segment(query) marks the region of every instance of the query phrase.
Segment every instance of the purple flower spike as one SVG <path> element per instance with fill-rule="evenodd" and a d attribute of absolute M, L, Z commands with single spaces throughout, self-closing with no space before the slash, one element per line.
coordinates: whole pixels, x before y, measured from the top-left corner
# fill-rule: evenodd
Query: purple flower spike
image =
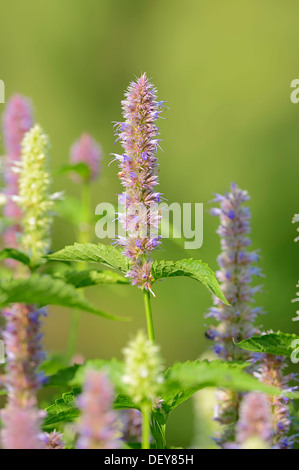
<path fill-rule="evenodd" d="M 5 425 L 4 429 L 2 431 L 2 446 L 6 449 L 44 449 L 45 447 L 40 429 L 41 427 L 42 420 L 45 416 L 45 412 L 36 408 L 35 403 L 32 404 L 28 403 L 24 406 L 14 402 L 10 402 L 2 412 L 1 417 Z"/>
<path fill-rule="evenodd" d="M 291 425 L 290 414 L 288 401 L 285 401 L 284 398 L 277 396 L 267 397 L 272 410 L 273 428 L 273 443 L 279 448 L 291 448 L 293 445 L 294 439 L 287 436 Z M 289 384 L 291 377 L 283 372 L 287 365 L 281 356 L 276 356 L 269 354 L 265 354 L 261 357 L 259 369 L 254 375 L 263 383 L 273 386 L 285 391 L 292 391 L 293 389 Z"/>
<path fill-rule="evenodd" d="M 44 310 L 37 310 L 34 306 L 30 306 L 21 304 L 15 304 L 3 311 L 3 316 L 6 321 L 6 327 L 2 335 L 6 346 L 7 362 L 7 373 L 5 377 L 5 386 L 8 393 L 8 402 L 1 416 L 3 421 L 4 427 L 2 431 L 2 437 L 3 445 L 7 448 L 39 448 L 44 446 L 40 440 L 40 429 L 42 414 L 37 408 L 36 392 L 44 382 L 44 378 L 43 374 L 37 372 L 38 367 L 44 358 L 41 342 L 42 337 L 40 333 L 40 316 L 45 314 Z"/>
<path fill-rule="evenodd" d="M 119 162 L 120 170 L 118 175 L 125 190 L 125 199 L 122 195 L 122 201 L 125 201 L 124 213 L 119 215 L 119 220 L 127 233 L 127 237 L 119 237 L 118 242 L 123 248 L 124 255 L 130 258 L 133 262 L 133 266 L 127 275 L 132 279 L 132 283 L 144 289 L 151 290 L 151 282 L 150 265 L 146 260 L 146 256 L 161 243 L 160 239 L 157 235 L 160 226 L 161 216 L 156 207 L 161 195 L 155 191 L 158 181 L 157 171 L 158 163 L 156 152 L 159 145 L 159 132 L 155 122 L 161 113 L 163 102 L 158 102 L 156 98 L 156 90 L 150 82 L 144 73 L 137 81 L 131 83 L 122 102 L 124 122 L 115 123 L 115 133 L 124 150 L 124 155 L 115 155 L 115 159 Z"/>
<path fill-rule="evenodd" d="M 136 409 L 127 409 L 125 410 L 121 410 L 120 415 L 122 426 L 123 437 L 126 442 L 141 442 L 142 430 L 142 415 L 140 411 Z"/>
<path fill-rule="evenodd" d="M 116 449 L 121 446 L 120 433 L 117 422 L 117 415 L 112 409 L 114 394 L 112 386 L 106 375 L 102 371 L 88 370 L 86 377 L 83 392 L 78 399 L 78 404 L 81 411 L 81 418 L 79 424 L 79 438 L 77 444 L 77 449 Z"/>
<path fill-rule="evenodd" d="M 20 160 L 21 148 L 21 143 L 26 132 L 30 130 L 33 125 L 33 116 L 31 104 L 27 99 L 20 95 L 14 95 L 7 104 L 3 117 L 3 129 L 5 152 L 5 168 L 4 175 L 5 189 L 4 191 L 7 197 L 7 203 L 3 211 L 4 216 L 11 220 L 12 226 L 7 229 L 3 235 L 4 246 L 18 248 L 18 234 L 20 231 L 20 227 L 18 223 L 22 217 L 22 213 L 15 201 L 11 200 L 13 195 L 18 195 L 18 174 L 13 171 L 14 164 Z M 8 264 L 12 265 L 16 264 L 10 260 Z"/>
<path fill-rule="evenodd" d="M 231 442 L 224 445 L 225 449 L 269 449 L 273 448 L 272 444 L 273 430 L 273 426 L 271 413 L 271 409 L 266 396 L 260 393 L 252 392 L 245 395 L 241 403 L 239 413 L 239 419 L 236 428 L 236 443 Z"/>
<path fill-rule="evenodd" d="M 21 142 L 25 133 L 29 131 L 33 125 L 32 108 L 30 103 L 27 99 L 20 95 L 14 95 L 7 104 L 3 117 L 3 122 L 4 142 L 6 154 L 9 159 L 18 160 L 20 156 L 21 148 Z"/>
<path fill-rule="evenodd" d="M 7 355 L 7 375 L 5 380 L 5 384 L 9 394 L 9 398 L 21 404 L 32 402 L 36 392 L 44 382 L 44 378 L 42 374 L 37 374 L 37 369 L 44 358 L 44 354 L 41 342 L 42 335 L 40 333 L 40 317 L 45 315 L 45 310 L 38 310 L 33 306 L 21 304 L 14 304 L 2 312 L 6 322 L 6 327 L 3 333 L 3 338 L 5 343 Z"/>
<path fill-rule="evenodd" d="M 248 192 L 242 190 L 236 185 L 232 183 L 230 192 L 223 195 L 217 195 L 214 201 L 219 203 L 220 207 L 212 209 L 211 213 L 220 217 L 220 224 L 217 231 L 221 238 L 221 245 L 222 251 L 217 260 L 220 268 L 216 273 L 218 279 L 221 284 L 222 290 L 230 305 L 226 305 L 214 296 L 214 305 L 210 310 L 207 316 L 214 317 L 218 324 L 209 328 L 209 337 L 214 340 L 214 351 L 222 360 L 239 361 L 247 359 L 251 356 L 247 352 L 235 347 L 234 343 L 248 338 L 259 332 L 253 324 L 260 310 L 252 306 L 257 288 L 250 286 L 254 277 L 261 272 L 251 265 L 257 260 L 256 253 L 248 251 L 247 247 L 251 244 L 248 235 L 250 231 L 250 210 L 242 204 L 249 200 Z M 238 415 L 239 395 L 235 392 L 227 390 L 219 390 L 217 394 L 218 404 L 215 418 L 224 425 L 236 423 Z M 234 440 L 234 425 L 228 427 L 219 440 L 219 444 Z"/>
<path fill-rule="evenodd" d="M 220 224 L 217 231 L 221 238 L 221 245 L 222 251 L 218 258 L 219 270 L 216 274 L 230 306 L 227 306 L 214 297 L 214 306 L 210 312 L 218 322 L 216 329 L 217 334 L 215 338 L 216 344 L 220 346 L 218 355 L 225 360 L 242 360 L 247 353 L 234 346 L 232 339 L 237 342 L 252 336 L 259 331 L 252 325 L 259 311 L 251 306 L 256 288 L 250 287 L 254 276 L 260 276 L 260 270 L 251 264 L 257 261 L 257 253 L 246 250 L 250 243 L 248 236 L 250 229 L 250 211 L 242 204 L 249 199 L 248 193 L 242 190 L 233 183 L 230 193 L 217 198 L 221 205 L 217 210 L 220 217 Z M 212 209 L 213 215 L 216 210 Z"/>
<path fill-rule="evenodd" d="M 100 171 L 100 166 L 103 155 L 101 146 L 92 138 L 89 134 L 85 133 L 74 143 L 71 149 L 71 155 L 70 159 L 72 164 L 84 163 L 88 166 L 90 173 L 86 181 L 91 181 L 96 179 Z M 73 176 L 79 181 L 82 181 L 81 177 L 77 174 Z"/>
<path fill-rule="evenodd" d="M 251 438 L 256 437 L 269 444 L 273 443 L 272 442 L 273 428 L 271 410 L 266 396 L 256 392 L 250 392 L 243 399 L 240 408 L 240 417 L 237 426 L 237 442 L 243 444 Z"/>

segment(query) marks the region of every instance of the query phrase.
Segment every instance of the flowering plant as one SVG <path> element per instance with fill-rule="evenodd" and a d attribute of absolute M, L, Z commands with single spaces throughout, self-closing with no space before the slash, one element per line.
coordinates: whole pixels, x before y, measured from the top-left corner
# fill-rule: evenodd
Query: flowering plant
<path fill-rule="evenodd" d="M 200 390 L 209 387 L 217 388 L 214 419 L 222 425 L 212 438 L 221 448 L 289 448 L 294 445 L 296 432 L 292 427 L 292 400 L 299 397 L 292 383 L 294 376 L 285 374 L 285 360 L 290 354 L 295 335 L 263 331 L 255 322 L 262 309 L 253 305 L 255 295 L 261 287 L 253 285 L 253 277 L 263 275 L 257 265 L 258 253 L 250 250 L 250 212 L 248 206 L 249 195 L 234 183 L 225 195 L 217 195 L 215 201 L 221 206 L 212 209 L 212 215 L 220 217 L 221 253 L 218 257 L 219 270 L 215 274 L 206 263 L 196 259 L 154 260 L 154 250 L 162 245 L 161 224 L 164 215 L 158 204 L 164 198 L 158 190 L 158 172 L 159 130 L 156 122 L 165 108 L 165 102 L 157 99 L 157 91 L 144 73 L 129 87 L 122 102 L 123 121 L 114 123 L 115 133 L 123 151 L 112 155 L 119 165 L 119 178 L 124 190 L 118 195 L 121 206 L 117 219 L 122 232 L 109 244 L 93 243 L 90 186 L 99 178 L 103 153 L 100 145 L 87 132 L 72 145 L 70 163 L 60 168 L 60 175 L 69 174 L 81 190 L 81 199 L 73 199 L 62 193 L 51 193 L 50 147 L 48 138 L 40 126 L 33 123 L 31 107 L 25 98 L 18 96 L 11 99 L 4 114 L 3 127 L 6 154 L 3 199 L 3 244 L 0 257 L 7 265 L 0 273 L 0 306 L 2 310 L 2 335 L 6 351 L 5 366 L 1 377 L 2 393 L 7 397 L 2 414 L 1 446 L 5 448 L 69 449 L 167 448 L 166 430 L 170 413 Z M 170 277 L 187 277 L 197 281 L 213 295 L 213 305 L 207 313 L 213 323 L 205 335 L 214 342 L 212 358 L 177 363 L 165 369 L 160 349 L 156 341 L 154 315 L 151 305 L 156 282 Z M 89 286 L 125 285 L 139 290 L 144 298 L 146 334 L 142 330 L 135 334 L 123 351 L 124 360 L 85 359 L 75 355 L 80 322 L 79 312 L 83 311 L 98 316 L 100 321 L 129 321 L 122 315 L 111 315 L 89 301 L 84 294 Z M 73 309 L 72 319 L 65 355 L 57 362 L 43 351 L 41 318 L 49 313 L 52 305 Z M 51 229 L 54 213 L 64 217 L 74 225 L 77 242 L 51 253 Z M 60 396 L 48 394 L 46 407 L 39 400 L 36 393 L 52 386 L 59 389 Z M 195 411 L 200 415 L 200 405 Z"/>

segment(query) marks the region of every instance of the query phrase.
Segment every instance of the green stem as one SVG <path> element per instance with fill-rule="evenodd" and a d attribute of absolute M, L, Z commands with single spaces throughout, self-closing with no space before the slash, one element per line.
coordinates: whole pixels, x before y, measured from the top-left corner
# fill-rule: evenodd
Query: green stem
<path fill-rule="evenodd" d="M 67 365 L 70 365 L 70 363 L 76 351 L 76 347 L 78 338 L 80 319 L 80 311 L 78 310 L 73 310 L 71 314 L 71 323 L 69 333 L 68 343 L 67 347 L 66 360 Z"/>
<path fill-rule="evenodd" d="M 150 449 L 150 409 L 148 405 L 146 405 L 141 408 L 142 416 L 142 449 Z"/>
<path fill-rule="evenodd" d="M 144 290 L 144 300 L 146 315 L 147 324 L 148 336 L 150 341 L 155 342 L 155 338 L 153 320 L 151 306 L 150 293 L 148 290 Z"/>
<path fill-rule="evenodd" d="M 82 221 L 79 227 L 79 232 L 78 236 L 79 240 L 79 243 L 88 243 L 90 240 L 90 222 L 91 200 L 91 186 L 87 183 L 83 183 L 81 193 L 82 215 Z"/>
<path fill-rule="evenodd" d="M 84 244 L 90 242 L 90 221 L 91 199 L 91 188 L 89 183 L 83 183 L 81 190 L 82 217 L 82 221 L 78 228 L 78 242 Z M 76 351 L 78 336 L 79 332 L 80 318 L 80 311 L 73 311 L 72 313 L 71 320 L 66 357 L 67 364 L 69 364 Z M 83 262 L 80 265 L 80 269 L 85 269 L 87 264 Z M 81 292 L 83 293 L 83 288 Z"/>

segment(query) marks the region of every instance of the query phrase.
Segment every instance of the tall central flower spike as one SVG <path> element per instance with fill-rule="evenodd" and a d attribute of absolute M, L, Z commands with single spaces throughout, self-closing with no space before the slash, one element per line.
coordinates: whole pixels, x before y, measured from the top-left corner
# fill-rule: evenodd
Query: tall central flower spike
<path fill-rule="evenodd" d="M 233 340 L 237 342 L 250 337 L 258 333 L 258 329 L 253 325 L 256 316 L 261 312 L 261 308 L 252 306 L 254 295 L 261 287 L 251 287 L 253 276 L 260 275 L 260 269 L 254 265 L 258 260 L 257 252 L 249 251 L 248 246 L 252 243 L 248 237 L 250 230 L 250 210 L 242 204 L 249 200 L 248 192 L 242 190 L 236 185 L 232 183 L 230 193 L 223 195 L 217 195 L 215 201 L 220 203 L 220 208 L 215 208 L 210 212 L 215 216 L 220 216 L 220 225 L 217 231 L 221 238 L 221 245 L 222 251 L 218 258 L 220 269 L 216 274 L 218 279 L 221 283 L 222 290 L 230 305 L 226 305 L 214 297 L 214 306 L 210 310 L 208 316 L 216 320 L 218 325 L 210 327 L 207 336 L 215 341 L 214 351 L 222 360 L 236 361 L 248 359 L 249 353 L 235 347 Z M 218 390 L 218 404 L 215 418 L 224 425 L 231 425 L 236 422 L 238 415 L 239 396 L 235 392 L 227 390 Z M 227 428 L 229 436 L 224 432 L 222 437 L 223 441 L 233 439 L 233 425 Z"/>
<path fill-rule="evenodd" d="M 124 122 L 115 123 L 115 132 L 124 150 L 123 155 L 113 154 L 119 163 L 120 169 L 118 175 L 125 189 L 123 193 L 119 195 L 119 201 L 124 207 L 124 212 L 119 214 L 119 220 L 126 232 L 126 236 L 118 238 L 118 242 L 123 248 L 124 255 L 132 260 L 132 267 L 127 276 L 132 279 L 132 284 L 147 290 L 151 290 L 152 277 L 151 272 L 151 261 L 147 260 L 147 255 L 160 244 L 160 238 L 158 234 L 161 216 L 155 208 L 161 199 L 161 193 L 155 191 L 158 184 L 158 163 L 156 154 L 159 143 L 159 132 L 155 123 L 162 109 L 163 102 L 156 99 L 156 90 L 144 73 L 137 81 L 131 83 L 122 103 Z"/>
<path fill-rule="evenodd" d="M 14 95 L 7 104 L 3 117 L 3 131 L 5 152 L 4 167 L 4 171 L 5 193 L 7 197 L 7 201 L 3 212 L 5 217 L 10 220 L 11 224 L 3 233 L 4 246 L 18 248 L 18 235 L 20 231 L 19 223 L 22 218 L 22 213 L 16 202 L 11 197 L 18 194 L 18 174 L 14 172 L 14 164 L 20 160 L 21 150 L 21 142 L 26 132 L 28 132 L 33 125 L 33 115 L 31 105 L 27 99 L 20 95 Z"/>

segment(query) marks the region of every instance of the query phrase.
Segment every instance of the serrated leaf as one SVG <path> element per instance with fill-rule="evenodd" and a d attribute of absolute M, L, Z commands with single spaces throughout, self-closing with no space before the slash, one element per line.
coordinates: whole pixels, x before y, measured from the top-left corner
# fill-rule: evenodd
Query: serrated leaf
<path fill-rule="evenodd" d="M 77 406 L 76 397 L 81 391 L 85 380 L 86 372 L 91 369 L 94 370 L 104 370 L 113 384 L 117 392 L 113 406 L 115 410 L 138 408 L 132 401 L 130 397 L 126 396 L 122 391 L 123 386 L 122 377 L 124 373 L 124 364 L 116 359 L 108 360 L 98 360 L 88 360 L 84 365 L 76 365 L 66 368 L 60 370 L 55 374 L 48 378 L 47 385 L 60 386 L 66 386 L 68 385 L 73 387 L 71 392 L 65 393 L 50 406 L 46 408 L 47 416 L 44 422 L 44 430 L 54 429 L 56 426 L 65 422 L 72 421 L 78 417 L 80 413 Z"/>
<path fill-rule="evenodd" d="M 206 287 L 216 296 L 226 304 L 229 305 L 222 292 L 219 285 L 214 272 L 209 267 L 207 264 L 199 260 L 195 260 L 191 259 L 184 259 L 177 261 L 154 261 L 151 270 L 154 280 L 157 280 L 169 277 L 186 276 L 196 280 Z"/>
<path fill-rule="evenodd" d="M 291 345 L 294 340 L 299 340 L 299 336 L 292 334 L 285 333 L 279 332 L 275 332 L 262 335 L 258 335 L 242 341 L 236 344 L 236 346 L 242 349 L 249 351 L 271 354 L 289 357 L 292 353 L 294 349 Z"/>
<path fill-rule="evenodd" d="M 129 268 L 129 262 L 118 247 L 114 247 L 110 245 L 87 243 L 89 244 L 83 244 L 75 243 L 74 245 L 68 246 L 58 252 L 48 255 L 49 259 L 64 261 L 81 261 L 99 263 L 103 264 L 126 273 Z"/>
<path fill-rule="evenodd" d="M 77 406 L 76 400 L 76 396 L 80 393 L 80 389 L 74 389 L 70 392 L 64 393 L 61 398 L 55 400 L 55 403 L 46 408 L 47 415 L 44 421 L 43 426 L 43 431 L 49 431 L 55 429 L 59 425 L 63 423 L 75 420 L 79 416 L 80 412 Z"/>
<path fill-rule="evenodd" d="M 29 266 L 30 264 L 30 258 L 24 253 L 23 252 L 13 248 L 6 248 L 0 251 L 0 261 L 6 259 L 13 259 L 18 261 L 25 265 Z"/>
<path fill-rule="evenodd" d="M 282 390 L 262 383 L 257 379 L 243 370 L 249 364 L 243 364 L 223 362 L 219 360 L 209 361 L 204 361 L 188 361 L 184 363 L 177 363 L 165 372 L 165 381 L 162 406 L 154 412 L 155 419 L 158 419 L 161 424 L 166 423 L 169 413 L 182 403 L 188 399 L 196 392 L 206 387 L 217 387 L 230 389 L 240 391 L 259 391 L 271 395 L 280 395 Z"/>
<path fill-rule="evenodd" d="M 62 394 L 61 398 L 56 399 L 54 403 L 45 409 L 47 415 L 44 421 L 43 426 L 43 431 L 49 431 L 62 424 L 73 421 L 79 417 L 80 413 L 77 404 L 77 397 L 81 392 L 81 388 L 73 388 L 72 391 Z M 124 395 L 118 394 L 115 399 L 113 406 L 114 410 L 131 409 L 133 408 L 138 409 L 135 404 L 130 400 L 130 398 Z"/>
<path fill-rule="evenodd" d="M 32 274 L 29 278 L 2 280 L 0 284 L 0 306 L 2 307 L 11 303 L 19 303 L 36 304 L 40 306 L 54 305 L 79 309 L 109 319 L 124 321 L 128 319 L 107 314 L 101 311 L 88 302 L 72 285 L 67 283 L 60 279 L 55 279 L 48 275 L 44 275 Z"/>
<path fill-rule="evenodd" d="M 115 399 L 114 403 L 113 408 L 117 410 L 126 409 L 135 409 L 140 410 L 140 409 L 131 399 L 131 398 L 126 395 L 122 394 L 118 394 Z"/>
<path fill-rule="evenodd" d="M 124 276 L 112 271 L 105 271 L 98 269 L 90 269 L 81 271 L 73 269 L 74 270 L 68 270 L 56 274 L 53 276 L 62 279 L 66 282 L 73 285 L 77 288 L 81 288 L 91 286 L 102 284 L 130 284 L 128 278 L 127 280 Z"/>

